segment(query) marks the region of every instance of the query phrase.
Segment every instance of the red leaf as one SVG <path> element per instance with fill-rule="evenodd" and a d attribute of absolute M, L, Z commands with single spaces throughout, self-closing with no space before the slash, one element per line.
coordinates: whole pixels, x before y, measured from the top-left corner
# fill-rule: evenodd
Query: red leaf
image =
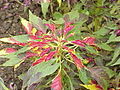
<path fill-rule="evenodd" d="M 83 42 L 89 45 L 95 45 L 95 38 L 93 37 L 88 37 L 84 39 Z"/>
<path fill-rule="evenodd" d="M 75 55 L 72 53 L 70 53 L 71 57 L 73 58 L 74 62 L 78 69 L 80 69 L 84 67 L 85 67 L 82 62 L 81 59 L 80 59 Z"/>
<path fill-rule="evenodd" d="M 30 35 L 29 37 L 34 40 L 37 39 L 42 39 L 37 36 L 31 35 Z"/>
<path fill-rule="evenodd" d="M 70 26 L 72 23 L 70 22 L 65 22 L 65 28 Z"/>
<path fill-rule="evenodd" d="M 42 36 L 43 32 L 41 30 L 37 30 L 36 36 Z"/>
<path fill-rule="evenodd" d="M 64 46 L 63 48 L 67 50 L 69 52 L 74 52 L 74 50 L 69 48 L 69 47 Z"/>
<path fill-rule="evenodd" d="M 55 31 L 56 27 L 54 24 L 44 24 L 49 27 L 52 31 L 53 33 Z"/>
<path fill-rule="evenodd" d="M 25 55 L 24 59 L 29 58 L 34 56 L 38 56 L 38 54 L 30 52 L 26 52 L 26 57 Z"/>
<path fill-rule="evenodd" d="M 92 81 L 89 83 L 97 85 L 96 86 L 96 88 L 100 88 L 98 89 L 103 90 L 103 88 L 94 80 L 90 80 Z"/>
<path fill-rule="evenodd" d="M 74 33 L 72 33 L 70 34 L 65 38 L 68 38 L 74 36 Z"/>
<path fill-rule="evenodd" d="M 43 56 L 50 51 L 51 48 L 49 48 L 51 47 L 47 48 L 41 52 L 40 56 Z"/>
<path fill-rule="evenodd" d="M 16 50 L 12 48 L 6 48 L 5 51 L 6 49 L 6 53 L 11 53 L 16 52 Z"/>
<path fill-rule="evenodd" d="M 70 27 L 66 27 L 64 30 L 64 35 L 65 35 L 75 27 L 73 26 L 68 26 Z"/>
<path fill-rule="evenodd" d="M 62 83 L 61 74 L 58 74 L 52 82 L 51 87 L 52 90 L 62 90 Z"/>
<path fill-rule="evenodd" d="M 46 56 L 43 56 L 43 57 L 39 59 L 35 62 L 31 65 L 34 66 L 44 61 L 45 61 Z"/>
<path fill-rule="evenodd" d="M 45 61 L 47 61 L 53 58 L 53 57 L 56 52 L 57 51 L 53 51 L 49 53 L 46 57 Z"/>
<path fill-rule="evenodd" d="M 33 47 L 37 47 L 37 46 L 41 47 L 45 45 L 46 44 L 48 44 L 44 42 L 40 42 L 30 41 L 30 42 L 29 46 Z"/>
<path fill-rule="evenodd" d="M 83 41 L 79 40 L 75 40 L 75 41 L 70 42 L 78 45 L 82 47 L 85 47 L 85 43 L 84 45 Z"/>

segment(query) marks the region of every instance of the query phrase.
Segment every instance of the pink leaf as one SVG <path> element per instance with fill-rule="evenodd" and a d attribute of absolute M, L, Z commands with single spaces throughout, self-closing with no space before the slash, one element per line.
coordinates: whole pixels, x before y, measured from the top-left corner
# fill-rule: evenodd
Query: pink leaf
<path fill-rule="evenodd" d="M 58 74 L 52 82 L 51 87 L 52 90 L 62 90 L 62 83 L 61 74 Z"/>
<path fill-rule="evenodd" d="M 75 55 L 72 53 L 70 53 L 71 57 L 73 58 L 74 62 L 78 69 L 80 69 L 84 67 L 84 66 L 81 59 L 80 59 Z"/>
<path fill-rule="evenodd" d="M 83 42 L 89 45 L 95 45 L 95 38 L 93 37 L 88 37 L 84 39 Z"/>
<path fill-rule="evenodd" d="M 85 43 L 84 45 L 83 41 L 79 40 L 74 40 L 76 41 L 72 41 L 72 43 L 76 44 L 82 47 L 85 47 Z"/>

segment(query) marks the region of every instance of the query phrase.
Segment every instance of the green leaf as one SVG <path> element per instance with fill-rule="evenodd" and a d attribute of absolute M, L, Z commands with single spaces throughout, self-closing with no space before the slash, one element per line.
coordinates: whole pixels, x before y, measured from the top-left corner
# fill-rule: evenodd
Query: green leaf
<path fill-rule="evenodd" d="M 99 30 L 93 33 L 97 35 L 102 35 L 102 36 L 106 35 L 109 31 L 109 29 L 107 29 L 103 27 L 104 28 L 102 28 Z"/>
<path fill-rule="evenodd" d="M 65 70 L 63 70 L 68 79 L 70 87 L 70 90 L 74 90 L 73 84 L 70 77 L 69 76 Z"/>
<path fill-rule="evenodd" d="M 114 52 L 113 57 L 111 61 L 111 62 L 108 63 L 107 66 L 110 65 L 111 65 L 116 62 L 117 57 L 120 55 L 120 46 L 118 47 L 116 47 Z"/>
<path fill-rule="evenodd" d="M 97 52 L 92 46 L 87 46 L 85 47 L 87 51 L 88 50 L 90 53 L 94 54 L 98 54 L 98 50 Z"/>
<path fill-rule="evenodd" d="M 46 3 L 41 3 L 42 12 L 45 19 L 46 16 L 47 11 L 48 13 L 49 2 L 44 2 Z"/>
<path fill-rule="evenodd" d="M 29 39 L 28 35 L 20 35 L 16 36 L 11 37 L 17 41 L 21 42 L 22 43 L 26 43 Z"/>
<path fill-rule="evenodd" d="M 85 84 L 88 84 L 90 80 L 90 79 L 87 75 L 87 73 L 85 69 L 83 68 L 79 70 L 79 77 L 81 81 Z"/>
<path fill-rule="evenodd" d="M 22 61 L 20 60 L 22 59 L 17 58 L 19 57 L 13 56 L 10 58 L 11 59 L 2 64 L 2 66 L 14 66 Z"/>
<path fill-rule="evenodd" d="M 116 72 L 112 70 L 107 67 L 104 67 L 104 69 L 109 76 L 109 78 L 112 78 L 115 74 L 116 76 Z"/>
<path fill-rule="evenodd" d="M 103 6 L 105 1 L 107 0 L 97 0 L 97 1 L 96 5 L 97 3 L 97 7 Z"/>
<path fill-rule="evenodd" d="M 120 57 L 115 63 L 110 66 L 112 66 L 119 65 L 120 63 Z"/>
<path fill-rule="evenodd" d="M 42 32 L 46 33 L 46 30 L 44 25 L 42 19 L 31 13 L 33 12 L 29 11 L 29 20 L 37 30 L 41 30 Z"/>
<path fill-rule="evenodd" d="M 4 82 L 2 78 L 0 76 L 0 90 L 9 90 L 4 84 Z"/>
<path fill-rule="evenodd" d="M 68 14 L 71 22 L 73 20 L 75 19 L 78 19 L 79 18 L 79 14 L 78 10 L 74 10 L 76 11 L 72 11 L 66 14 Z"/>
<path fill-rule="evenodd" d="M 108 88 L 110 79 L 108 74 L 104 69 L 104 67 L 98 66 L 94 66 L 96 67 L 89 68 L 90 74 L 91 77 L 96 80 L 98 84 L 102 87 L 103 87 L 104 90 L 107 90 Z"/>
<path fill-rule="evenodd" d="M 112 32 L 111 36 L 110 36 L 108 41 L 105 43 L 109 43 L 113 41 L 114 41 L 114 40 L 116 37 L 116 35 Z"/>
<path fill-rule="evenodd" d="M 110 46 L 105 43 L 101 43 L 97 45 L 99 46 L 99 47 L 103 49 L 108 51 L 112 51 L 113 50 Z"/>
<path fill-rule="evenodd" d="M 55 72 L 58 68 L 60 64 L 58 63 L 53 64 L 54 62 L 54 60 L 48 60 L 50 61 L 39 63 L 41 64 L 37 64 L 37 65 L 30 68 L 27 73 L 21 76 L 21 78 L 23 81 L 23 87 L 29 86 L 32 85 L 32 84 L 37 82 L 41 80 L 42 77 L 45 77 Z M 37 76 L 37 80 L 36 78 Z"/>
<path fill-rule="evenodd" d="M 17 55 L 21 53 L 23 53 L 31 49 L 31 47 L 25 46 L 24 47 L 20 49 L 16 52 L 15 51 L 15 55 Z"/>
<path fill-rule="evenodd" d="M 55 21 L 52 21 L 56 24 L 63 24 L 64 22 L 64 20 L 65 19 L 61 18 Z"/>
<path fill-rule="evenodd" d="M 19 58 L 18 54 L 23 53 L 30 49 L 29 47 L 24 47 L 20 49 L 16 52 L 8 54 L 4 56 L 0 56 L 2 58 L 6 58 L 11 59 L 7 61 L 0 66 L 14 66 L 18 64 L 22 61 L 21 58 Z"/>
<path fill-rule="evenodd" d="M 53 14 L 53 18 L 57 20 L 61 18 L 63 18 L 63 16 L 60 12 L 56 12 Z"/>
<path fill-rule="evenodd" d="M 13 41 L 9 39 L 11 38 L 15 39 L 15 40 L 20 42 L 23 43 L 27 42 L 29 39 L 28 35 L 20 35 L 16 36 L 12 36 L 7 38 L 1 38 L 0 41 L 9 43 L 13 43 Z"/>

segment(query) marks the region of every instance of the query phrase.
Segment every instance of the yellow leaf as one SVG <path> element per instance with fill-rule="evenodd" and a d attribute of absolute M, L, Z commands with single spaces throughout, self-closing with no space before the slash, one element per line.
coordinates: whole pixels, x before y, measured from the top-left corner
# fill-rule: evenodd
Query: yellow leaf
<path fill-rule="evenodd" d="M 37 31 L 34 27 L 31 32 L 34 36 L 35 35 Z"/>
<path fill-rule="evenodd" d="M 97 88 L 95 84 L 90 85 L 86 85 L 80 84 L 82 86 L 86 88 L 86 89 L 93 90 L 99 90 L 101 89 Z"/>
<path fill-rule="evenodd" d="M 39 49 L 39 48 L 40 47 L 36 47 L 31 50 L 35 51 Z"/>
<path fill-rule="evenodd" d="M 5 49 L 1 50 L 0 51 L 0 55 L 5 55 L 9 53 L 6 53 Z"/>
<path fill-rule="evenodd" d="M 15 69 L 20 66 L 21 63 L 25 61 L 23 60 L 21 60 L 21 62 L 15 65 L 14 68 Z"/>
<path fill-rule="evenodd" d="M 57 1 L 59 5 L 60 8 L 62 1 L 63 0 L 57 0 Z"/>

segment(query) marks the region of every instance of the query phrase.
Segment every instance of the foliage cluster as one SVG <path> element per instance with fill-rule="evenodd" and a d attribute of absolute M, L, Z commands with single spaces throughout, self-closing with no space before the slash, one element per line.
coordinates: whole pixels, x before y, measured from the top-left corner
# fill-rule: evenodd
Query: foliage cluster
<path fill-rule="evenodd" d="M 33 62 L 31 66 L 27 72 L 20 75 L 18 77 L 23 80 L 22 90 L 27 89 L 34 87 L 34 89 L 42 90 L 50 88 L 53 90 L 72 90 L 85 88 L 91 90 L 120 90 L 120 75 L 119 71 L 120 59 L 119 57 L 120 53 L 120 22 L 120 0 L 81 0 L 77 3 L 76 0 L 72 3 L 70 0 L 62 2 L 62 0 L 57 0 L 58 4 L 58 7 L 55 6 L 56 0 L 50 1 L 44 0 L 39 4 L 41 4 L 41 8 L 43 15 L 42 19 L 33 14 L 30 10 L 29 13 L 29 21 L 21 17 L 21 22 L 23 26 L 26 33 L 25 35 L 13 36 L 6 38 L 1 38 L 0 41 L 20 46 L 20 49 L 6 48 L 0 51 L 0 58 L 6 58 L 10 59 L 0 66 L 12 66 L 16 70 L 24 61 L 29 59 Z M 2 79 L 0 79 L 0 84 L 4 90 L 10 90 L 2 83 L 4 83 Z M 47 16 L 47 13 L 49 13 L 50 17 Z"/>

